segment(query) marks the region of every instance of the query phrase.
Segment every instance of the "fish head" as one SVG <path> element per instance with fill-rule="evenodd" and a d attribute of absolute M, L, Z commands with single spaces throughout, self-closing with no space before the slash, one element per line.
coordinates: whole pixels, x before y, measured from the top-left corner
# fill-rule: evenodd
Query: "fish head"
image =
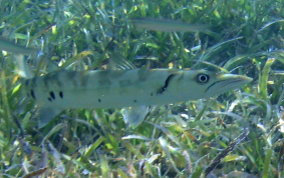
<path fill-rule="evenodd" d="M 198 70 L 193 76 L 192 80 L 195 82 L 196 86 L 195 91 L 196 89 L 197 96 L 199 92 L 199 94 L 198 98 L 206 98 L 219 95 L 226 92 L 239 88 L 248 83 L 252 81 L 252 78 L 245 76 L 242 75 L 228 74 L 221 73 L 204 70 Z"/>

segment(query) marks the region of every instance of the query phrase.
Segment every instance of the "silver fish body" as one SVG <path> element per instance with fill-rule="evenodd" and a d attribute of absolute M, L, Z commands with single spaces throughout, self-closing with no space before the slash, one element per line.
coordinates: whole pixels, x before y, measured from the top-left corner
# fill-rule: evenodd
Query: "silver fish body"
<path fill-rule="evenodd" d="M 201 24 L 190 24 L 175 20 L 161 19 L 141 18 L 139 19 L 131 19 L 131 23 L 135 25 L 135 27 L 140 28 L 138 29 L 143 29 L 156 31 L 167 32 L 209 32 L 209 29 L 207 25 Z"/>
<path fill-rule="evenodd" d="M 3 50 L 11 52 L 17 54 L 27 54 L 25 55 L 33 54 L 37 53 L 39 50 L 37 49 L 24 47 L 20 45 L 18 45 L 1 37 L 0 38 L 0 49 Z"/>
<path fill-rule="evenodd" d="M 57 110 L 56 114 L 65 109 L 72 108 L 113 108 L 134 107 L 156 105 L 161 105 L 178 102 L 203 98 L 207 98 L 239 87 L 252 80 L 246 76 L 227 74 L 220 74 L 204 70 L 181 70 L 159 69 L 148 70 L 146 69 L 133 69 L 131 70 L 102 70 L 78 72 L 74 71 L 60 71 L 37 77 L 25 81 L 25 83 L 29 96 L 33 98 L 40 107 L 47 108 L 46 112 L 53 110 Z"/>

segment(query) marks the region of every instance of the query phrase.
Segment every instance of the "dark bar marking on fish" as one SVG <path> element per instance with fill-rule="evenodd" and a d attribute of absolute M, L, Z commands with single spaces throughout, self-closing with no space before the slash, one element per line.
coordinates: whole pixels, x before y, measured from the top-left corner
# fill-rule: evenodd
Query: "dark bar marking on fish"
<path fill-rule="evenodd" d="M 36 99 L 35 94 L 33 88 L 32 90 L 31 88 L 30 93 L 33 99 Z"/>
<path fill-rule="evenodd" d="M 162 94 L 164 91 L 165 93 L 165 91 L 169 85 L 169 84 L 171 80 L 171 78 L 172 80 L 175 75 L 176 74 L 174 74 L 170 74 L 167 78 L 164 83 L 164 86 L 160 88 L 157 92 L 157 94 Z"/>
<path fill-rule="evenodd" d="M 77 79 L 77 75 L 78 77 L 79 73 L 77 73 L 74 71 L 69 71 L 67 74 L 67 79 L 68 77 L 73 84 L 73 86 L 76 86 L 74 87 L 78 86 Z"/>
<path fill-rule="evenodd" d="M 149 70 L 145 70 L 142 69 L 138 70 L 138 80 L 143 82 L 144 81 L 149 77 L 148 72 L 149 74 Z"/>
<path fill-rule="evenodd" d="M 101 103 L 101 99 L 99 97 L 98 102 Z"/>
<path fill-rule="evenodd" d="M 58 87 L 62 87 L 63 86 L 62 82 L 58 79 L 55 79 L 55 81 Z"/>
<path fill-rule="evenodd" d="M 99 85 L 104 86 L 102 87 L 107 87 L 111 85 L 111 81 L 107 78 L 105 79 L 99 79 L 98 83 L 99 81 Z M 98 76 L 98 78 L 99 78 L 99 77 Z"/>
<path fill-rule="evenodd" d="M 61 87 L 62 85 L 61 81 L 59 80 L 60 78 L 60 73 L 62 72 L 55 72 L 51 73 L 46 76 L 51 83 L 53 83 L 57 84 L 58 87 Z"/>
<path fill-rule="evenodd" d="M 121 87 L 126 87 L 130 85 L 131 85 L 131 81 L 127 80 L 121 80 L 123 81 L 119 81 L 120 88 Z"/>
<path fill-rule="evenodd" d="M 29 84 L 29 80 L 26 80 L 25 83 L 26 86 L 30 85 Z"/>
<path fill-rule="evenodd" d="M 59 94 L 60 98 L 63 98 L 63 92 L 61 91 L 59 91 Z"/>
<path fill-rule="evenodd" d="M 35 78 L 31 79 L 31 87 L 36 87 L 37 85 L 37 77 L 33 77 Z"/>
<path fill-rule="evenodd" d="M 65 74 L 67 74 L 67 78 L 71 79 L 72 80 L 75 78 L 76 74 L 76 72 L 74 71 L 69 71 Z"/>
<path fill-rule="evenodd" d="M 44 85 L 46 88 L 50 88 L 49 87 L 50 76 L 48 75 L 43 78 Z"/>
<path fill-rule="evenodd" d="M 83 87 L 87 86 L 89 78 L 89 76 L 87 75 L 82 75 L 84 74 L 80 75 L 81 86 L 85 86 Z"/>
<path fill-rule="evenodd" d="M 132 101 L 135 103 L 137 103 L 137 100 L 135 99 Z"/>
<path fill-rule="evenodd" d="M 49 92 L 51 98 L 52 98 L 54 101 L 56 97 L 55 96 L 54 92 L 52 91 Z"/>

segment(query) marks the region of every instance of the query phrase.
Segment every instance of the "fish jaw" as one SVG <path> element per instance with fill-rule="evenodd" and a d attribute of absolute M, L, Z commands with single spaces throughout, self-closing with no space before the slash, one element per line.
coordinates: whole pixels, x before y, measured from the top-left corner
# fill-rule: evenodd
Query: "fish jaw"
<path fill-rule="evenodd" d="M 223 93 L 239 88 L 246 84 L 250 83 L 253 79 L 249 77 L 241 75 L 229 74 L 219 74 L 217 77 L 218 80 L 217 80 L 213 82 L 206 88 L 205 93 L 205 98 L 206 98 L 222 94 Z"/>

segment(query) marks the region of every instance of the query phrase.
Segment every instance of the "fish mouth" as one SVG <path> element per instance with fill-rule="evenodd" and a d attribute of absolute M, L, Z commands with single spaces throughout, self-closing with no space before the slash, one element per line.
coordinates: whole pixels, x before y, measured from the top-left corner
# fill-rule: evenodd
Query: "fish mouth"
<path fill-rule="evenodd" d="M 241 86 L 251 82 L 252 80 L 252 78 L 240 75 L 228 74 L 220 74 L 222 75 L 218 76 L 218 81 L 213 82 L 212 84 L 207 87 L 205 91 L 207 94 L 212 93 L 220 94 L 230 90 L 236 89 L 241 87 Z"/>

